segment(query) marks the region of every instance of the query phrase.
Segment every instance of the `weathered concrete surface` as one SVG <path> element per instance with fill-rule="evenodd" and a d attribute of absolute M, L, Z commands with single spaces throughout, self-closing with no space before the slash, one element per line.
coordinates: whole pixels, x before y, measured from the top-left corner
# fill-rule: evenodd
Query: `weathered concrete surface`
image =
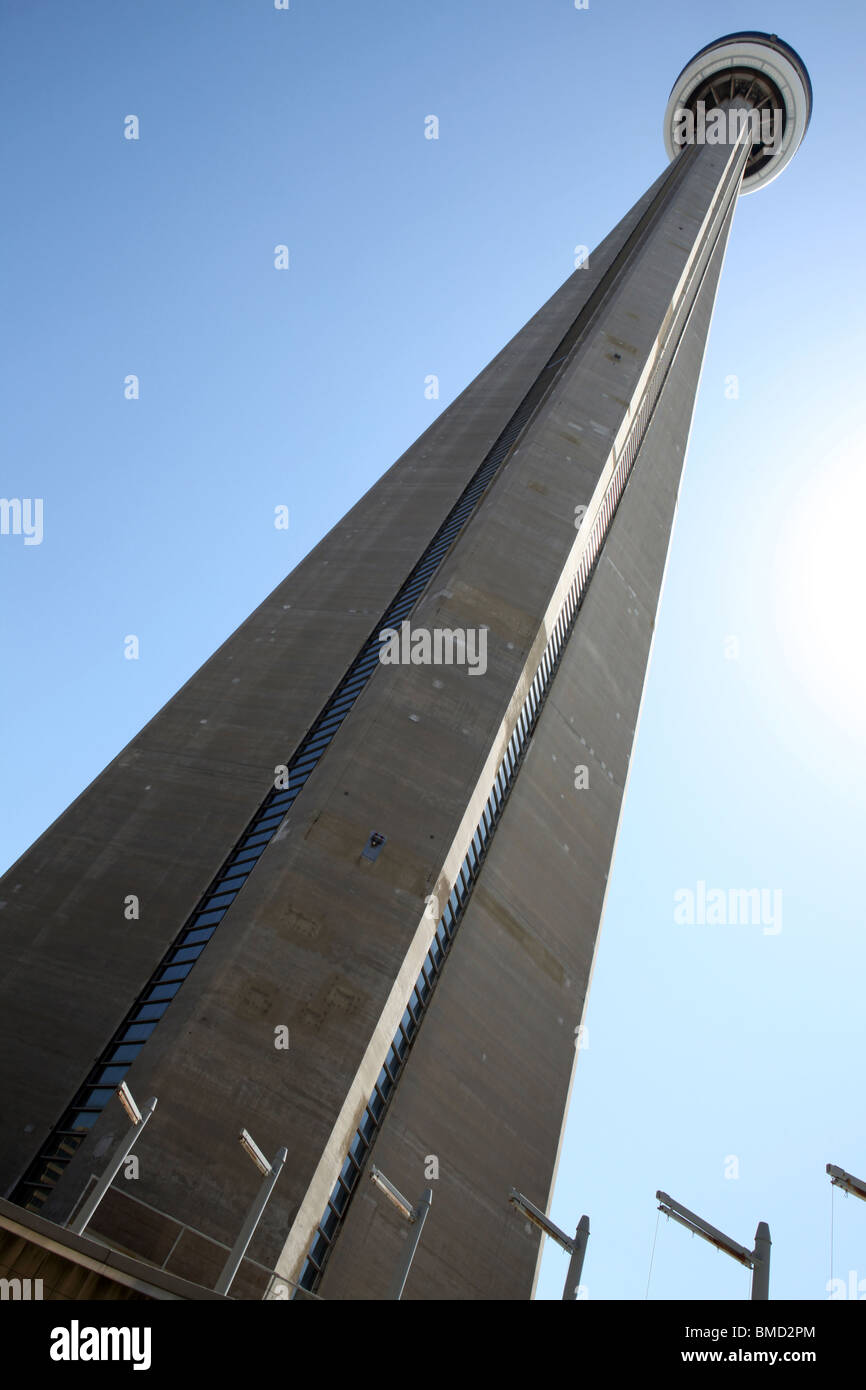
<path fill-rule="evenodd" d="M 0 882 L 0 1116 L 0 1194 L 10 1190 L 67 1104 L 272 784 L 274 766 L 286 761 L 542 367 L 668 176 L 667 170 L 597 250 L 588 271 L 576 272 L 476 379 L 13 867 Z M 124 899 L 132 892 L 141 897 L 142 919 L 133 925 L 123 918 Z"/>
<path fill-rule="evenodd" d="M 267 1152 L 285 1143 L 289 1158 L 251 1250 L 252 1257 L 294 1278 L 412 986 L 432 929 L 422 913 L 427 892 L 446 896 L 484 795 L 485 770 L 507 740 L 562 572 L 575 551 L 574 506 L 593 497 L 667 321 L 672 299 L 696 251 L 728 154 L 716 148 L 702 151 L 673 191 L 651 234 L 621 275 L 558 385 L 418 605 L 413 627 L 489 626 L 489 671 L 476 679 L 457 667 L 380 667 L 128 1077 L 135 1095 L 159 1094 L 159 1112 L 140 1140 L 136 1197 L 222 1241 L 233 1239 L 258 1181 L 235 1136 L 244 1124 Z M 555 807 L 546 781 L 524 795 L 533 843 L 513 852 L 518 877 L 497 884 L 492 858 L 472 912 L 489 914 L 488 941 L 468 920 L 466 996 L 455 1006 L 453 1046 L 475 1044 L 477 1020 L 461 1034 L 467 1004 L 481 1008 L 478 981 L 500 953 L 508 966 L 502 984 L 511 1008 L 534 950 L 537 969 L 527 1001 L 527 1034 L 542 1036 L 551 1002 L 568 1024 L 542 1047 L 556 1062 L 529 1125 L 535 1149 L 513 1149 L 502 1169 L 543 1201 L 553 1168 L 573 1046 L 571 1023 L 579 1018 L 647 653 L 612 598 L 602 609 L 592 651 L 600 685 L 561 696 L 565 720 L 573 697 L 592 728 L 593 699 L 606 699 L 605 676 L 633 641 L 638 655 L 620 669 L 623 739 L 604 760 L 616 777 L 594 809 Z M 631 561 L 642 614 L 654 613 L 658 579 L 643 580 L 641 566 L 663 565 L 676 480 L 672 478 L 639 524 Z M 497 1194 L 494 1244 L 484 1243 L 486 1274 L 473 1267 L 442 1296 L 528 1296 L 530 1243 L 505 1281 L 491 1270 L 491 1250 L 503 1240 Z M 72 1164 L 45 1213 L 62 1217 L 71 1207 L 123 1119 L 113 1102 Z M 442 1160 L 460 1166 L 452 1136 L 463 1126 L 474 1154 L 473 1182 L 487 1186 L 490 1137 L 469 1128 L 465 1090 L 456 1090 L 441 1123 Z M 545 938 L 538 921 L 538 840 L 574 847 L 551 874 L 551 923 Z M 445 1252 L 469 1238 L 438 1209 L 427 1224 Z M 363 1296 L 368 1274 L 365 1266 L 342 1276 L 336 1255 L 329 1279 L 348 1296 Z M 671 427 L 683 452 L 694 387 L 673 410 Z M 387 834 L 388 844 L 373 866 L 360 858 L 371 829 Z M 484 1104 L 496 1115 L 509 1076 L 487 1078 Z M 562 917 L 563 901 L 583 904 L 580 931 Z M 289 1052 L 274 1049 L 274 1029 L 284 1023 L 292 1030 Z M 581 733 L 565 731 L 563 771 L 577 763 L 571 744 Z M 569 832 L 550 836 L 553 811 L 565 816 Z M 429 1287 L 445 1289 L 446 1252 Z M 486 999 L 498 1037 L 504 1014 Z M 93 1228 L 111 1238 L 107 1212 Z M 456 953 L 440 988 L 459 971 Z M 603 627 L 609 612 L 617 620 L 608 638 Z M 531 775 L 536 748 L 520 778 Z M 496 837 L 508 831 L 510 807 Z"/>

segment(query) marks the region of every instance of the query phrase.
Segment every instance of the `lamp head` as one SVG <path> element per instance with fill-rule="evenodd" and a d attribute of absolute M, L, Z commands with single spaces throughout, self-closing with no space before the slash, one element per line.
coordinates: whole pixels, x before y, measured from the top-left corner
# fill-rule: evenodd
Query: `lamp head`
<path fill-rule="evenodd" d="M 247 1131 L 243 1128 L 239 1136 L 240 1145 L 266 1177 L 272 1170 L 271 1164 Z"/>
<path fill-rule="evenodd" d="M 134 1099 L 125 1081 L 117 1087 L 116 1093 L 120 1102 L 133 1125 L 139 1125 L 142 1121 L 142 1113 Z"/>

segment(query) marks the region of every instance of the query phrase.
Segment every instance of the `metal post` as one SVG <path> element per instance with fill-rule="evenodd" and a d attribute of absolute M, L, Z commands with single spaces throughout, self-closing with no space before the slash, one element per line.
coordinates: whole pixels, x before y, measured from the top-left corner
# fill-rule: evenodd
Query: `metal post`
<path fill-rule="evenodd" d="M 590 1232 L 588 1215 L 582 1214 L 573 1240 L 569 1237 L 543 1212 L 517 1189 L 511 1188 L 508 1199 L 529 1221 L 540 1229 L 571 1256 L 562 1297 L 563 1301 L 573 1301 L 577 1300 L 585 1253 Z"/>
<path fill-rule="evenodd" d="M 258 1224 L 287 1156 L 287 1150 L 284 1146 L 277 1153 L 235 1243 L 229 1255 L 215 1288 L 218 1293 L 227 1294 Z"/>
<path fill-rule="evenodd" d="M 767 1222 L 759 1221 L 756 1233 L 754 1250 L 748 1250 L 661 1191 L 657 1191 L 656 1197 L 660 1204 L 660 1210 L 752 1271 L 751 1300 L 769 1300 L 770 1231 Z"/>
<path fill-rule="evenodd" d="M 412 1212 L 410 1232 L 405 1254 L 396 1276 L 394 1287 L 393 1300 L 401 1301 L 405 1286 L 420 1239 L 424 1223 L 431 1207 L 433 1193 L 431 1188 L 427 1188 Z"/>
<path fill-rule="evenodd" d="M 831 1185 L 839 1187 L 848 1194 L 856 1196 L 862 1200 L 866 1200 L 866 1182 L 858 1178 L 835 1165 L 827 1163 L 826 1172 L 831 1178 Z"/>
<path fill-rule="evenodd" d="M 771 1245 L 770 1232 L 767 1222 L 761 1221 L 757 1226 L 753 1256 L 753 1264 L 751 1294 L 751 1300 L 769 1300 L 770 1251 Z"/>
<path fill-rule="evenodd" d="M 74 1219 L 66 1227 L 71 1233 L 81 1235 L 84 1231 L 119 1170 L 157 1106 L 157 1097 L 151 1097 L 146 1104 L 139 1123 L 131 1126 L 118 1143 L 108 1164 L 90 1196 L 85 1202 Z"/>
<path fill-rule="evenodd" d="M 562 1301 L 572 1301 L 577 1300 L 585 1254 L 590 1231 L 589 1218 L 584 1214 L 580 1218 L 574 1239 L 574 1243 L 562 1297 Z"/>

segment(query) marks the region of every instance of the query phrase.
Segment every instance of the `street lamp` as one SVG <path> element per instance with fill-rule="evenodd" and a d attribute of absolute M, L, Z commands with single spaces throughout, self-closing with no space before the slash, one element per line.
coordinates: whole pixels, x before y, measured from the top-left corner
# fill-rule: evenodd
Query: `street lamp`
<path fill-rule="evenodd" d="M 587 1215 L 582 1215 L 578 1224 L 574 1239 L 570 1238 L 539 1209 L 517 1190 L 512 1188 L 509 1195 L 509 1201 L 529 1220 L 570 1254 L 571 1258 L 562 1295 L 562 1301 L 577 1301 L 586 1248 L 590 1232 L 589 1219 Z"/>
<path fill-rule="evenodd" d="M 759 1222 L 756 1230 L 754 1251 L 748 1250 L 672 1199 L 664 1192 L 658 1191 L 656 1195 L 660 1210 L 748 1268 L 752 1270 L 751 1300 L 769 1300 L 770 1231 L 766 1222 Z"/>
<path fill-rule="evenodd" d="M 147 1101 L 143 1113 L 139 1108 L 125 1082 L 121 1082 L 115 1092 L 131 1122 L 132 1129 L 123 1136 L 114 1150 L 110 1161 L 89 1197 L 83 1204 L 74 1220 L 68 1223 L 67 1229 L 74 1234 L 82 1234 L 122 1165 L 157 1106 L 157 1097 L 152 1097 Z"/>
<path fill-rule="evenodd" d="M 831 1185 L 840 1187 L 849 1194 L 866 1201 L 866 1182 L 857 1178 L 829 1162 L 826 1166 L 826 1172 L 831 1178 Z"/>
<path fill-rule="evenodd" d="M 278 1150 L 272 1163 L 268 1162 L 264 1154 L 246 1130 L 242 1129 L 239 1136 L 241 1146 L 264 1176 L 264 1180 L 234 1245 L 231 1250 L 215 1288 L 216 1292 L 226 1296 L 263 1213 L 287 1156 L 287 1150 L 284 1146 Z"/>
<path fill-rule="evenodd" d="M 426 1188 L 415 1208 L 376 1166 L 371 1165 L 370 1179 L 398 1210 L 404 1218 L 414 1229 L 410 1235 L 406 1252 L 399 1267 L 394 1281 L 392 1297 L 396 1302 L 401 1300 L 410 1269 L 420 1240 L 421 1232 L 432 1202 L 432 1188 Z"/>

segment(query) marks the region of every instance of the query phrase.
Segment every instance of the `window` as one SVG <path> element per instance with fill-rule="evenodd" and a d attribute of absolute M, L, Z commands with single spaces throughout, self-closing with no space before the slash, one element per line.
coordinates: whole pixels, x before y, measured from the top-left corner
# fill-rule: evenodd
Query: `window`
<path fill-rule="evenodd" d="M 134 1022 L 156 1021 L 160 1019 L 167 1008 L 170 1001 L 160 1003 L 145 1003 L 134 1015 Z"/>
<path fill-rule="evenodd" d="M 348 1203 L 349 1193 L 338 1183 L 335 1187 L 331 1197 L 329 1203 L 338 1221 L 340 1216 Z"/>
<path fill-rule="evenodd" d="M 259 847 L 263 850 L 272 837 L 272 832 L 260 833 L 254 828 L 252 833 L 243 840 L 243 849 L 246 850 Z"/>
<path fill-rule="evenodd" d="M 214 887 L 220 892 L 238 891 L 246 881 L 250 871 L 248 865 L 237 865 L 231 867 L 226 876 L 220 879 Z"/>
<path fill-rule="evenodd" d="M 350 1146 L 349 1153 L 355 1160 L 359 1167 L 363 1160 L 369 1146 L 366 1142 L 365 1136 L 358 1130 Z"/>
<path fill-rule="evenodd" d="M 193 963 L 191 962 L 187 964 L 177 965 L 169 965 L 160 971 L 158 978 L 160 982 L 168 982 L 177 981 L 185 979 L 191 968 Z"/>
<path fill-rule="evenodd" d="M 175 982 L 155 985 L 148 992 L 146 996 L 146 1002 L 158 1000 L 169 1000 L 173 998 L 180 987 L 180 981 Z"/>
<path fill-rule="evenodd" d="M 102 1069 L 96 1079 L 99 1084 L 108 1085 L 114 1087 L 120 1084 L 129 1070 L 129 1065 L 123 1066 L 110 1066 Z"/>
<path fill-rule="evenodd" d="M 101 1112 L 100 1110 L 79 1110 L 73 1112 L 69 1120 L 69 1124 L 72 1129 L 79 1130 L 85 1130 L 92 1127 Z"/>
<path fill-rule="evenodd" d="M 171 963 L 186 962 L 191 962 L 198 958 L 204 948 L 205 943 L 189 945 L 185 944 L 180 948 L 171 953 Z"/>
<path fill-rule="evenodd" d="M 307 1259 L 320 1271 L 328 1248 L 328 1243 L 323 1235 L 319 1232 Z"/>
<path fill-rule="evenodd" d="M 264 850 L 264 845 L 250 847 L 245 844 L 243 848 L 239 849 L 231 858 L 230 863 L 230 867 L 236 865 L 247 864 L 252 868 L 255 862 Z"/>
<path fill-rule="evenodd" d="M 114 1090 L 113 1086 L 108 1088 L 97 1088 L 90 1091 L 86 1094 L 84 1103 L 88 1106 L 94 1106 L 102 1109 L 112 1097 Z"/>
<path fill-rule="evenodd" d="M 193 924 L 195 928 L 211 925 L 215 925 L 220 921 L 225 914 L 225 909 L 214 909 L 197 914 L 193 920 Z"/>
<path fill-rule="evenodd" d="M 125 1028 L 122 1038 L 122 1042 L 144 1042 L 149 1038 L 153 1031 L 156 1023 L 150 1022 L 148 1023 L 133 1023 Z"/>
<path fill-rule="evenodd" d="M 215 927 L 208 927 L 210 928 L 198 929 L 185 933 L 183 939 L 184 946 L 193 944 L 204 943 L 208 941 L 213 934 Z"/>

